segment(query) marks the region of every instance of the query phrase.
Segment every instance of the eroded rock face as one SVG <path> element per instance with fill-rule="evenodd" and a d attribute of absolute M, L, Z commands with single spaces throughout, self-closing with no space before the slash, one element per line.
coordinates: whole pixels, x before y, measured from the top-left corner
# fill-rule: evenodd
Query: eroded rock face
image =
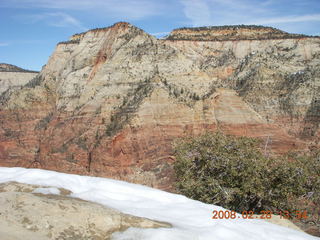
<path fill-rule="evenodd" d="M 171 227 L 167 224 L 125 214 L 113 209 L 93 203 L 73 198 L 67 196 L 70 192 L 64 189 L 60 189 L 61 195 L 47 195 L 35 193 L 39 186 L 16 183 L 8 183 L 0 184 L 0 238 L 6 240 L 65 239 L 89 240 L 87 239 L 102 240 L 110 239 L 112 233 L 125 230 L 130 227 L 148 228 Z M 40 187 L 43 189 L 49 188 L 47 187 Z"/>
<path fill-rule="evenodd" d="M 128 23 L 118 23 L 108 28 L 98 29 L 75 35 L 69 41 L 60 43 L 39 75 L 27 86 L 17 91 L 11 91 L 1 95 L 0 123 L 0 165 L 8 166 L 36 167 L 60 171 L 115 178 L 170 190 L 173 179 L 171 143 L 175 138 L 219 129 L 231 134 L 258 137 L 266 143 L 266 152 L 281 154 L 290 150 L 305 149 L 311 144 L 319 144 L 320 39 L 290 35 L 281 31 L 268 28 L 261 30 L 255 28 L 223 29 L 233 35 L 249 36 L 251 40 L 206 39 L 204 42 L 197 29 L 170 34 L 181 36 L 173 40 L 158 40 Z M 216 35 L 216 29 L 205 29 L 209 35 Z M 268 34 L 277 37 L 267 38 Z"/>

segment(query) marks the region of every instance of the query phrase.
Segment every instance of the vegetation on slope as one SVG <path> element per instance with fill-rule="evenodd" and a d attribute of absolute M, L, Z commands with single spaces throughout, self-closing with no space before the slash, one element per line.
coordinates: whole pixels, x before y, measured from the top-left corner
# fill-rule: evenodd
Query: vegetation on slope
<path fill-rule="evenodd" d="M 182 40 L 186 41 L 190 40 L 195 41 L 220 41 L 243 40 L 259 40 L 282 39 L 293 39 L 298 38 L 311 37 L 301 34 L 291 34 L 272 27 L 268 27 L 252 25 L 228 25 L 224 26 L 209 26 L 205 27 L 185 28 L 181 28 L 175 29 L 164 39 L 169 40 Z"/>
<path fill-rule="evenodd" d="M 144 99 L 145 98 L 150 95 L 153 89 L 153 86 L 151 82 L 151 79 L 147 79 L 144 81 L 139 83 L 135 89 L 131 92 L 128 93 L 126 97 L 124 97 L 122 105 L 118 108 L 116 112 L 111 116 L 110 123 L 106 126 L 106 130 L 105 132 L 108 137 L 113 136 L 119 131 L 128 123 L 129 123 L 133 116 L 136 111 Z"/>
<path fill-rule="evenodd" d="M 215 204 L 238 212 L 247 211 L 254 211 L 258 213 L 263 210 L 269 210 L 274 211 L 279 210 L 292 212 L 298 210 L 306 210 L 306 202 L 315 206 L 320 206 L 320 152 L 314 152 L 308 156 L 289 155 L 285 157 L 277 158 L 270 158 L 261 153 L 258 140 L 246 137 L 239 137 L 227 136 L 219 132 L 214 134 L 207 133 L 198 137 L 181 139 L 176 142 L 174 146 L 176 161 L 174 166 L 176 174 L 176 186 L 179 192 L 191 198 L 205 202 Z"/>

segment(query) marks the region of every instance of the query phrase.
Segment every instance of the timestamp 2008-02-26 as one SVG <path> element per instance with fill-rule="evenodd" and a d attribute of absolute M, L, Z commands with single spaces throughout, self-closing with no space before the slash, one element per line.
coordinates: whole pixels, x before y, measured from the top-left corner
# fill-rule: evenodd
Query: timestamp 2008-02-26
<path fill-rule="evenodd" d="M 255 213 L 254 211 L 242 211 L 242 212 L 238 214 L 234 211 L 226 210 L 213 210 L 212 213 L 212 219 L 271 219 L 274 215 L 278 215 L 281 217 L 279 218 L 288 219 L 294 218 L 297 219 L 307 219 L 308 217 L 307 211 L 287 211 L 279 210 L 275 211 L 263 210 Z"/>

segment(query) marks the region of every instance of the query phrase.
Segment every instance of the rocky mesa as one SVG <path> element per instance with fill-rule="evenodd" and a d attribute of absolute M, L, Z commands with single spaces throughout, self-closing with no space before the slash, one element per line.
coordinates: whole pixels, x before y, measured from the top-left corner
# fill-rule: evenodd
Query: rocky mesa
<path fill-rule="evenodd" d="M 1 94 L 10 88 L 17 88 L 24 85 L 32 79 L 39 73 L 35 71 L 26 70 L 13 65 L 2 63 L 0 63 L 0 94 Z"/>
<path fill-rule="evenodd" d="M 173 179 L 171 143 L 175 138 L 191 134 L 219 130 L 227 133 L 262 138 L 265 152 L 278 154 L 319 144 L 320 100 L 320 38 L 286 33 L 276 29 L 252 26 L 235 26 L 200 28 L 187 28 L 174 30 L 166 39 L 157 39 L 129 23 L 119 22 L 110 27 L 92 30 L 72 36 L 69 41 L 58 43 L 54 52 L 41 72 L 21 89 L 11 89 L 0 95 L 0 166 L 36 167 L 74 173 L 115 178 L 169 190 Z"/>

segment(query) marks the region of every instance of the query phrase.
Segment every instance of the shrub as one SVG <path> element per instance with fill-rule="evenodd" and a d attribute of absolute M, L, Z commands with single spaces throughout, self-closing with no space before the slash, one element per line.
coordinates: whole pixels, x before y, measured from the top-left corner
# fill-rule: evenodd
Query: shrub
<path fill-rule="evenodd" d="M 298 210 L 292 200 L 302 197 L 314 192 L 314 196 L 319 195 L 319 173 L 320 165 L 319 160 L 311 158 L 306 159 L 272 158 L 267 158 L 260 152 L 258 140 L 246 137 L 239 137 L 227 136 L 220 132 L 214 134 L 208 133 L 195 138 L 190 137 L 178 140 L 174 144 L 174 149 L 176 160 L 174 166 L 176 177 L 176 187 L 179 192 L 191 198 L 205 202 L 222 206 L 226 208 L 240 212 L 247 210 L 252 210 L 258 212 L 262 210 Z"/>
<path fill-rule="evenodd" d="M 35 88 L 37 86 L 41 85 L 41 84 L 43 80 L 40 74 L 36 75 L 35 77 L 25 84 L 25 87 L 31 88 Z"/>

